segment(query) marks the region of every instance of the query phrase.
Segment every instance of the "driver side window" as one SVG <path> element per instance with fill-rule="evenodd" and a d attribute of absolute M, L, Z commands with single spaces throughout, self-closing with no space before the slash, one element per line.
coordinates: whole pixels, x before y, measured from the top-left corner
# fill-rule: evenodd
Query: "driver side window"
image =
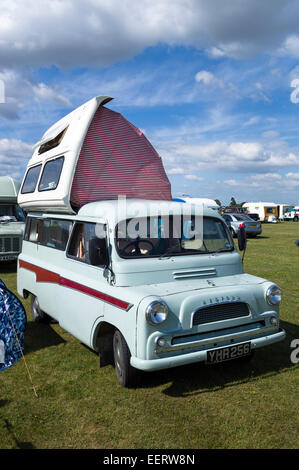
<path fill-rule="evenodd" d="M 68 257 L 91 265 L 102 266 L 106 264 L 108 257 L 108 252 L 105 240 L 96 235 L 105 233 L 105 226 L 102 224 L 87 223 L 81 222 L 75 224 L 71 238 L 67 254 Z"/>

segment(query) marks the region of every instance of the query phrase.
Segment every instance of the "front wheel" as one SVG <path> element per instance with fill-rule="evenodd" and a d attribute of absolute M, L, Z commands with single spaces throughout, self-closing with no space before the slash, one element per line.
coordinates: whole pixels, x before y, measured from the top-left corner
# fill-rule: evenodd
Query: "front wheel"
<path fill-rule="evenodd" d="M 298 216 L 295 216 L 293 219 L 294 222 L 297 222 L 299 220 Z"/>
<path fill-rule="evenodd" d="M 45 323 L 47 324 L 51 322 L 51 317 L 41 310 L 39 304 L 37 296 L 31 295 L 31 312 L 34 322 L 41 323 Z"/>
<path fill-rule="evenodd" d="M 114 332 L 113 342 L 113 346 L 114 362 L 116 374 L 118 380 L 120 384 L 124 387 L 130 387 L 135 385 L 137 376 L 137 370 L 131 366 L 130 361 L 131 355 L 129 349 L 125 340 L 123 336 L 118 329 Z"/>

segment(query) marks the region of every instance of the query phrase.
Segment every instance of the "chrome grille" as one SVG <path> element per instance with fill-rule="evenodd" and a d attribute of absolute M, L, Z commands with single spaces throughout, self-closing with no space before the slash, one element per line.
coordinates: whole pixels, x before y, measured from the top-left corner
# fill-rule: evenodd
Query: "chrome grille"
<path fill-rule="evenodd" d="M 18 237 L 0 237 L 0 253 L 15 252 L 19 252 L 20 250 L 20 245 L 21 239 Z"/>
<path fill-rule="evenodd" d="M 193 326 L 202 324 L 209 323 L 236 318 L 249 316 L 250 312 L 247 304 L 243 302 L 228 302 L 226 303 L 218 304 L 198 309 L 194 314 L 193 319 Z"/>

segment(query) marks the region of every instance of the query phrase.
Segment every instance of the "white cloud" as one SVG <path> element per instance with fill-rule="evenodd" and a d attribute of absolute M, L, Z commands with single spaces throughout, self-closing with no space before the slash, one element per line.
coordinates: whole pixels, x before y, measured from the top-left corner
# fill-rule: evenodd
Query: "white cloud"
<path fill-rule="evenodd" d="M 272 52 L 280 48 L 283 52 L 297 58 L 298 52 L 297 20 L 298 16 L 298 4 L 289 0 L 274 0 L 270 2 L 261 2 L 257 0 L 236 2 L 228 0 L 223 8 L 223 0 L 214 0 L 210 2 L 203 0 L 162 0 L 155 2 L 148 0 L 66 0 L 62 1 L 58 0 L 26 0 L 12 0 L 1 4 L 1 15 L 0 64 L 8 68 L 17 63 L 21 66 L 47 66 L 54 64 L 60 67 L 84 65 L 106 65 L 130 58 L 147 48 L 160 44 L 193 46 L 199 49 L 206 49 L 214 57 L 221 57 L 225 56 L 242 58 L 261 53 Z"/>
<path fill-rule="evenodd" d="M 235 187 L 239 187 L 240 185 L 240 181 L 238 181 L 234 179 L 228 179 L 230 180 L 225 180 L 224 183 L 230 186 Z"/>
<path fill-rule="evenodd" d="M 185 174 L 185 178 L 192 181 L 201 181 L 205 180 L 203 178 L 196 175 L 190 174 L 186 175 Z"/>
<path fill-rule="evenodd" d="M 0 140 L 0 175 L 6 175 L 14 177 L 21 180 L 23 176 L 24 168 L 25 167 L 29 157 L 32 155 L 32 146 L 18 139 L 9 139 L 5 138 Z"/>
<path fill-rule="evenodd" d="M 0 71 L 0 79 L 5 85 L 5 102 L 0 104 L 0 115 L 8 119 L 14 120 L 19 118 L 20 113 L 25 107 L 33 109 L 33 100 L 37 101 L 40 103 L 45 102 L 49 103 L 49 102 L 58 107 L 68 108 L 72 106 L 70 100 L 50 86 L 44 84 L 33 80 L 28 72 L 10 69 L 7 69 Z"/>
<path fill-rule="evenodd" d="M 181 175 L 185 173 L 185 169 L 183 168 L 177 167 L 173 167 L 175 168 L 171 168 L 168 170 L 168 174 L 171 175 Z"/>
<path fill-rule="evenodd" d="M 287 172 L 286 177 L 292 179 L 298 179 L 299 181 L 299 173 L 295 173 L 291 172 L 289 173 L 288 174 Z"/>
<path fill-rule="evenodd" d="M 163 144 L 163 148 L 159 148 L 159 152 L 162 157 L 168 171 L 179 166 L 184 162 L 185 174 L 194 174 L 194 170 L 200 170 L 205 172 L 218 171 L 223 171 L 229 173 L 243 173 L 248 172 L 254 174 L 266 174 L 266 177 L 270 177 L 278 180 L 279 174 L 271 170 L 277 170 L 285 168 L 291 168 L 299 166 L 299 152 L 290 151 L 287 146 L 280 145 L 273 149 L 263 145 L 261 142 L 236 142 L 216 141 L 209 143 L 201 144 L 197 143 L 191 144 L 185 144 L 182 142 Z M 263 177 L 256 176 L 256 179 Z"/>
<path fill-rule="evenodd" d="M 266 131 L 262 133 L 262 137 L 267 139 L 271 139 L 279 137 L 279 132 L 275 131 Z"/>
<path fill-rule="evenodd" d="M 204 85 L 210 85 L 216 83 L 220 83 L 220 81 L 216 78 L 214 74 L 208 71 L 204 70 L 200 71 L 195 75 L 195 81 L 199 83 L 203 81 Z"/>
<path fill-rule="evenodd" d="M 32 92 L 33 90 L 34 97 L 40 101 L 48 101 L 63 105 L 71 108 L 72 104 L 69 99 L 65 97 L 52 88 L 43 83 L 38 83 L 32 87 Z"/>
<path fill-rule="evenodd" d="M 244 126 L 252 126 L 260 122 L 261 119 L 260 116 L 253 116 L 253 117 L 247 120 L 244 124 Z"/>
<path fill-rule="evenodd" d="M 275 180 L 277 181 L 282 179 L 282 177 L 280 174 L 276 173 L 270 173 L 270 172 L 268 173 L 252 175 L 251 178 L 253 178 L 256 180 L 262 181 L 270 179 Z"/>
<path fill-rule="evenodd" d="M 295 58 L 299 58 L 299 37 L 296 35 L 289 35 L 285 40 L 281 48 L 280 47 L 280 52 L 282 55 L 286 55 Z"/>

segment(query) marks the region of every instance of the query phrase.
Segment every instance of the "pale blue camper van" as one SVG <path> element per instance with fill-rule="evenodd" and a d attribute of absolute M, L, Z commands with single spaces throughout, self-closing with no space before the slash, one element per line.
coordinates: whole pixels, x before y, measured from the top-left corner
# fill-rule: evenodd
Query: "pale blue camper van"
<path fill-rule="evenodd" d="M 162 199 L 135 197 L 85 202 L 80 208 L 71 204 L 73 189 L 64 187 L 65 181 L 72 181 L 75 170 L 70 163 L 72 146 L 79 144 L 74 140 L 78 133 L 72 134 L 72 122 L 84 121 L 75 114 L 56 125 L 56 133 L 69 132 L 70 139 L 57 141 L 55 132 L 49 133 L 46 142 L 42 140 L 29 163 L 19 196 L 19 202 L 28 212 L 24 241 L 18 264 L 18 293 L 24 297 L 31 296 L 32 317 L 37 321 L 57 320 L 62 327 L 88 346 L 99 353 L 101 365 L 114 363 L 118 382 L 124 386 L 133 386 L 138 371 L 153 371 L 203 361 L 211 364 L 244 357 L 249 358 L 255 349 L 283 340 L 285 335 L 279 324 L 280 287 L 270 281 L 244 273 L 242 260 L 225 223 L 217 211 L 204 207 L 199 214 L 198 206 Z M 77 112 L 93 115 L 102 104 L 98 97 Z M 85 167 L 79 156 L 73 165 L 82 172 Z M 94 188 L 87 185 L 83 193 L 91 195 Z M 79 153 L 87 146 L 85 141 L 77 147 Z M 85 126 L 94 128 L 91 115 Z M 46 179 L 48 163 L 53 165 Z M 144 187 L 151 187 L 150 181 L 144 180 Z M 240 239 L 240 248 L 244 249 L 244 240 Z M 46 152 L 38 152 L 46 144 Z M 155 179 L 153 167 L 151 163 L 151 175 Z M 126 160 L 129 167 L 134 159 Z M 166 194 L 167 184 L 161 194 Z"/>

